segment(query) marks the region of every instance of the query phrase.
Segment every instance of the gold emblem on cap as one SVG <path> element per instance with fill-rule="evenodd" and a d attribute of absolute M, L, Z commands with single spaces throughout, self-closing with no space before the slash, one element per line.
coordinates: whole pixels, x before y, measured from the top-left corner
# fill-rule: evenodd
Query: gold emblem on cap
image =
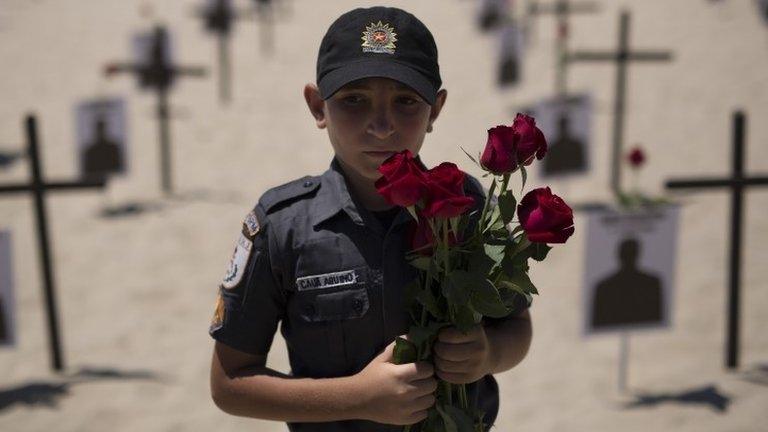
<path fill-rule="evenodd" d="M 395 42 L 397 41 L 396 34 L 393 27 L 388 24 L 383 24 L 380 20 L 379 22 L 370 24 L 363 32 L 361 38 L 363 42 L 361 45 L 363 52 L 394 54 L 396 49 Z"/>

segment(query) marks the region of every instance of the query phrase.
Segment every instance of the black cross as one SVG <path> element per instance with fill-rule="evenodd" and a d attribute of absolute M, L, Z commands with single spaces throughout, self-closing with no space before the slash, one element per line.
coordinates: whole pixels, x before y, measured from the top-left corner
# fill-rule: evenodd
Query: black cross
<path fill-rule="evenodd" d="M 619 196 L 621 192 L 621 162 L 623 142 L 623 135 L 627 80 L 627 66 L 630 61 L 642 61 L 646 62 L 657 61 L 670 61 L 673 57 L 669 51 L 631 51 L 629 47 L 630 15 L 628 11 L 622 11 L 620 18 L 618 49 L 614 52 L 602 51 L 578 51 L 567 56 L 567 62 L 592 61 L 609 61 L 617 64 L 615 83 L 614 118 L 612 142 L 613 141 L 611 177 L 610 186 L 615 195 Z"/>
<path fill-rule="evenodd" d="M 237 13 L 233 8 L 230 0 L 216 0 L 201 12 L 201 16 L 204 20 L 206 29 L 217 36 L 218 46 L 219 86 L 219 92 L 220 100 L 223 104 L 229 102 L 231 98 L 231 71 L 229 55 L 229 39 L 235 19 L 237 18 Z"/>
<path fill-rule="evenodd" d="M 688 179 L 673 180 L 666 182 L 666 187 L 670 189 L 696 189 L 729 188 L 731 192 L 731 227 L 729 273 L 729 292 L 727 326 L 726 359 L 726 367 L 732 369 L 738 367 L 739 341 L 740 282 L 741 266 L 741 248 L 743 217 L 743 203 L 745 189 L 750 186 L 768 186 L 768 176 L 758 177 L 746 177 L 744 171 L 745 150 L 744 139 L 746 132 L 746 119 L 744 113 L 736 112 L 733 116 L 733 136 L 732 171 L 730 177 L 720 178 Z"/>
<path fill-rule="evenodd" d="M 278 0 L 253 0 L 257 17 L 259 21 L 260 35 L 260 48 L 262 54 L 270 54 L 274 49 L 274 32 L 273 28 L 275 11 L 275 4 Z"/>
<path fill-rule="evenodd" d="M 25 125 L 28 143 L 28 156 L 31 173 L 31 183 L 11 184 L 0 185 L 0 194 L 29 193 L 33 194 L 36 217 L 38 237 L 38 243 L 43 274 L 45 302 L 48 320 L 48 327 L 52 366 L 55 371 L 61 371 L 63 367 L 63 359 L 61 351 L 55 295 L 55 288 L 48 230 L 47 216 L 45 204 L 45 194 L 48 190 L 59 191 L 86 189 L 105 188 L 105 178 L 73 181 L 45 182 L 39 154 L 36 120 L 33 115 L 28 115 L 25 121 Z"/>
<path fill-rule="evenodd" d="M 204 68 L 198 67 L 185 67 L 168 64 L 166 51 L 168 47 L 166 29 L 162 26 L 156 26 L 153 33 L 150 50 L 150 57 L 146 64 L 124 63 L 115 63 L 108 65 L 105 72 L 108 76 L 120 72 L 128 72 L 134 74 L 139 81 L 141 87 L 153 88 L 158 97 L 157 110 L 157 115 L 159 122 L 159 129 L 162 188 L 166 194 L 172 193 L 170 150 L 170 142 L 168 96 L 169 89 L 178 76 L 194 76 L 198 77 L 205 76 L 206 72 Z"/>
<path fill-rule="evenodd" d="M 599 7 L 597 4 L 590 2 L 573 3 L 568 0 L 557 0 L 553 3 L 542 4 L 535 1 L 527 3 L 528 15 L 555 14 L 557 21 L 557 36 L 555 40 L 556 71 L 555 82 L 555 86 L 556 94 L 562 99 L 566 98 L 567 92 L 567 43 L 569 35 L 569 15 L 579 13 L 594 13 L 599 12 Z"/>

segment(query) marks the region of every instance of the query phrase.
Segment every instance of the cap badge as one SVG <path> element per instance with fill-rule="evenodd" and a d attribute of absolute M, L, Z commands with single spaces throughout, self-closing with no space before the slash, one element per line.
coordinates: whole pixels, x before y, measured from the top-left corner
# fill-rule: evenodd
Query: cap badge
<path fill-rule="evenodd" d="M 397 41 L 396 34 L 393 27 L 388 24 L 383 24 L 381 21 L 369 24 L 363 33 L 361 38 L 363 42 L 361 45 L 363 52 L 395 54 L 395 42 Z"/>

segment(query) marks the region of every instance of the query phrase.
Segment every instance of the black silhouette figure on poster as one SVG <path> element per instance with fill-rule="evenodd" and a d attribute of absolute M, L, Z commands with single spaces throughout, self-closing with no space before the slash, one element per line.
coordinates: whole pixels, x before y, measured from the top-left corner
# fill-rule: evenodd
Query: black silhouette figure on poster
<path fill-rule="evenodd" d="M 110 138 L 107 133 L 106 120 L 100 116 L 96 119 L 94 140 L 85 150 L 83 156 L 83 176 L 87 178 L 99 178 L 106 177 L 110 174 L 121 172 L 123 171 L 123 158 L 119 144 Z"/>
<path fill-rule="evenodd" d="M 584 153 L 584 144 L 576 137 L 571 134 L 569 124 L 570 122 L 567 114 L 561 114 L 558 123 L 557 131 L 558 135 L 552 141 L 547 155 L 544 161 L 544 175 L 551 176 L 584 171 L 586 169 Z"/>
<path fill-rule="evenodd" d="M 759 8 L 761 17 L 763 18 L 766 24 L 768 24 L 768 0 L 756 0 L 757 6 Z"/>
<path fill-rule="evenodd" d="M 621 265 L 618 271 L 598 283 L 594 294 L 593 303 L 592 326 L 596 329 L 620 325 L 648 324 L 661 322 L 662 318 L 662 282 L 657 276 L 643 272 L 636 266 L 640 253 L 640 244 L 636 239 L 628 238 L 620 243 L 618 257 Z"/>
<path fill-rule="evenodd" d="M 521 58 L 521 34 L 516 22 L 509 19 L 500 32 L 501 44 L 500 57 L 497 80 L 500 87 L 511 86 L 516 85 L 520 80 Z"/>

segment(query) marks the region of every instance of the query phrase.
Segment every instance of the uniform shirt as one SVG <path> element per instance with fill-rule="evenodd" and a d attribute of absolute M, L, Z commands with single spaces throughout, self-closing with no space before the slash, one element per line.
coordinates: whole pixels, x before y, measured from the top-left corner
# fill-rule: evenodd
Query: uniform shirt
<path fill-rule="evenodd" d="M 417 276 L 417 270 L 408 264 L 405 257 L 409 249 L 406 232 L 412 217 L 402 208 L 386 227 L 351 196 L 341 167 L 334 158 L 329 170 L 320 176 L 308 176 L 267 191 L 245 220 L 230 267 L 221 285 L 217 312 L 209 332 L 214 339 L 242 352 L 267 355 L 279 322 L 287 346 L 292 376 L 319 378 L 349 376 L 358 373 L 379 353 L 398 336 L 408 332 L 410 318 L 404 303 L 406 285 Z M 322 423 L 287 423 L 291 432 L 357 432 L 402 431 L 402 426 L 386 425 L 365 420 L 348 420 Z M 468 396 L 486 413 L 485 422 L 493 425 L 498 411 L 499 395 L 497 383 L 491 374 L 467 386 Z M 484 193 L 478 181 L 468 175 L 464 192 L 474 197 L 478 208 L 483 205 Z M 509 315 L 515 315 L 528 305 L 523 299 L 517 310 Z"/>

